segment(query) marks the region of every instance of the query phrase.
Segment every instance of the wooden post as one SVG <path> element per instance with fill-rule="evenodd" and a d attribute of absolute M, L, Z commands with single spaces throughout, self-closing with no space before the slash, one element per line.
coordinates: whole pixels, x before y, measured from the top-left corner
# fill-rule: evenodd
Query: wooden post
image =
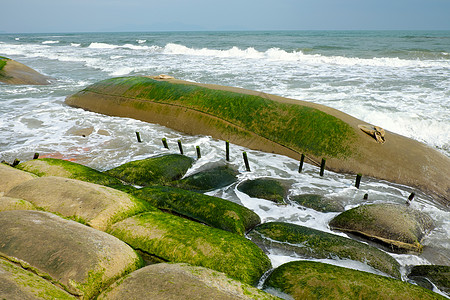
<path fill-rule="evenodd" d="M 176 141 L 178 142 L 178 146 L 180 151 L 180 154 L 183 155 L 184 154 L 182 144 L 180 140 Z"/>
<path fill-rule="evenodd" d="M 39 157 L 39 153 L 35 153 L 33 159 L 38 159 Z"/>
<path fill-rule="evenodd" d="M 196 146 L 197 158 L 198 159 L 200 159 L 201 158 L 200 147 L 198 146 Z"/>
<path fill-rule="evenodd" d="M 368 200 L 368 194 L 366 193 L 363 197 L 364 200 Z"/>
<path fill-rule="evenodd" d="M 415 194 L 413 191 L 408 198 L 409 201 L 412 201 L 415 195 Z"/>
<path fill-rule="evenodd" d="M 230 161 L 229 145 L 229 141 L 227 139 L 226 144 L 226 161 Z"/>
<path fill-rule="evenodd" d="M 142 142 L 141 139 L 140 134 L 141 133 L 137 132 L 136 133 L 137 140 L 139 143 Z"/>
<path fill-rule="evenodd" d="M 20 160 L 16 158 L 12 164 L 13 167 L 17 166 L 20 162 Z"/>
<path fill-rule="evenodd" d="M 320 170 L 320 176 L 323 176 L 324 174 L 326 159 L 324 158 L 322 158 Z"/>
<path fill-rule="evenodd" d="M 302 171 L 303 165 L 304 163 L 305 155 L 303 154 L 301 154 L 301 156 L 298 172 L 301 173 Z"/>
<path fill-rule="evenodd" d="M 358 173 L 360 174 L 357 174 L 355 185 L 355 187 L 359 189 L 362 176 L 362 174 Z"/>
<path fill-rule="evenodd" d="M 246 169 L 247 172 L 250 172 L 250 168 L 248 160 L 247 153 L 245 152 L 243 152 L 243 156 Z"/>
<path fill-rule="evenodd" d="M 162 138 L 162 141 L 164 148 L 169 149 L 166 138 Z"/>

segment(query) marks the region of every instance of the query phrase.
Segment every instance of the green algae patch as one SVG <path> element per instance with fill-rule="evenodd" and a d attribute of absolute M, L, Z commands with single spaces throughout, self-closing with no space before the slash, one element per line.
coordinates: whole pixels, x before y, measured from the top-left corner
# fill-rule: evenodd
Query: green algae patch
<path fill-rule="evenodd" d="M 187 263 L 212 269 L 226 274 L 233 278 L 252 285 L 256 284 L 260 278 L 271 266 L 270 260 L 259 247 L 244 237 L 225 231 L 207 226 L 166 213 L 154 211 L 135 216 L 114 224 L 108 232 L 135 248 L 171 262 Z"/>
<path fill-rule="evenodd" d="M 1 197 L 0 195 L 0 211 L 15 210 L 35 210 L 37 209 L 34 205 L 27 201 L 20 199 L 13 198 L 7 197 Z"/>
<path fill-rule="evenodd" d="M 247 299 L 263 300 L 278 299 L 270 294 L 244 283 L 238 281 L 229 277 L 222 273 L 206 268 L 179 263 L 161 263 L 145 267 L 134 272 L 114 284 L 107 290 L 100 295 L 97 299 L 119 300 L 120 299 L 152 299 L 156 300 L 175 299 L 212 299 L 216 300 Z"/>
<path fill-rule="evenodd" d="M 161 186 L 153 186 L 140 189 L 132 193 L 136 198 L 147 201 L 153 206 L 165 210 L 187 217 L 196 221 L 204 223 L 210 226 L 238 234 L 243 235 L 252 228 L 260 223 L 260 219 L 257 214 L 243 206 L 227 200 L 181 189 Z"/>
<path fill-rule="evenodd" d="M 324 155 L 335 157 L 348 156 L 351 152 L 349 141 L 355 136 L 351 127 L 341 120 L 315 108 L 288 103 L 280 103 L 261 96 L 241 93 L 225 90 L 213 89 L 191 84 L 174 83 L 156 80 L 146 77 L 119 77 L 105 80 L 92 85 L 73 97 L 81 97 L 86 93 L 94 93 L 121 97 L 138 100 L 133 102 L 136 109 L 147 109 L 147 101 L 161 104 L 180 107 L 198 111 L 213 117 L 217 118 L 247 131 L 291 149 L 302 149 L 317 156 Z"/>
<path fill-rule="evenodd" d="M 285 183 L 275 179 L 267 178 L 260 178 L 252 180 L 247 180 L 238 185 L 238 190 L 245 193 L 251 197 L 261 198 L 277 203 L 282 204 L 286 204 L 285 200 L 287 196 L 288 187 Z"/>
<path fill-rule="evenodd" d="M 109 186 L 119 186 L 123 183 L 118 179 L 86 166 L 66 160 L 49 158 L 43 158 L 41 159 L 36 159 L 21 163 L 17 167 L 17 168 L 34 174 L 38 176 L 54 176 L 70 178 L 102 185 Z"/>
<path fill-rule="evenodd" d="M 357 241 L 318 230 L 298 225 L 279 222 L 269 222 L 260 225 L 250 232 L 248 237 L 263 249 L 276 249 L 283 252 L 287 255 L 295 254 L 306 258 L 333 259 L 336 258 L 345 259 L 349 259 L 362 262 L 395 278 L 400 278 L 400 265 L 392 256 L 376 248 Z"/>
<path fill-rule="evenodd" d="M 67 220 L 50 213 L 39 211 L 5 211 L 0 213 L 0 241 L 0 254 L 9 260 L 13 260 L 52 282 L 62 287 L 71 294 L 84 299 L 90 299 L 96 296 L 105 288 L 119 278 L 143 266 L 143 261 L 133 249 L 123 242 L 108 234 L 73 221 Z"/>
<path fill-rule="evenodd" d="M 48 176 L 26 181 L 16 186 L 4 195 L 6 196 L 25 200 L 40 208 L 83 223 L 100 230 L 105 230 L 112 224 L 133 215 L 146 211 L 156 209 L 145 202 L 141 201 L 130 195 L 121 191 L 115 189 L 100 185 L 78 180 L 60 177 Z"/>
<path fill-rule="evenodd" d="M 269 290 L 274 289 L 280 291 L 289 295 L 295 299 L 395 299 L 445 299 L 445 298 L 424 288 L 394 279 L 374 274 L 317 262 L 303 261 L 296 261 L 282 265 L 274 270 L 267 279 L 264 284 L 264 289 Z"/>
<path fill-rule="evenodd" d="M 144 186 L 156 184 L 165 184 L 172 181 L 180 179 L 192 165 L 194 160 L 191 158 L 183 155 L 175 154 L 170 154 L 161 156 L 148 158 L 146 159 L 129 162 L 105 172 L 107 174 L 115 177 L 127 183 L 135 185 Z"/>
<path fill-rule="evenodd" d="M 290 201 L 294 202 L 305 207 L 311 208 L 317 211 L 324 212 L 342 212 L 345 210 L 343 205 L 339 201 L 315 194 L 304 194 L 300 195 L 290 196 Z"/>
<path fill-rule="evenodd" d="M 408 277 L 419 285 L 427 288 L 432 290 L 433 286 L 427 281 L 430 281 L 440 290 L 450 296 L 450 266 L 438 265 L 418 265 L 412 267 Z"/>
<path fill-rule="evenodd" d="M 5 57 L 0 56 L 0 71 L 2 71 L 2 70 L 7 63 L 7 62 L 9 59 Z M 1 77 L 1 72 L 0 75 Z"/>
<path fill-rule="evenodd" d="M 0 299 L 16 300 L 31 299 L 43 299 L 47 300 L 60 299 L 78 299 L 57 286 L 52 284 L 51 282 L 9 261 L 0 258 L 0 280 L 1 284 L 0 293 Z"/>
<path fill-rule="evenodd" d="M 226 166 L 220 166 L 193 174 L 182 179 L 169 184 L 172 186 L 187 190 L 199 192 L 205 192 L 225 187 L 237 181 L 238 172 L 229 166 L 225 165 Z"/>
<path fill-rule="evenodd" d="M 351 209 L 340 214 L 331 220 L 329 224 L 332 229 L 356 234 L 388 246 L 391 251 L 398 252 L 409 252 L 407 251 L 421 252 L 423 247 L 420 243 L 425 235 L 434 228 L 434 223 L 430 216 L 422 212 L 413 209 L 406 205 L 388 204 L 380 204 L 364 205 Z"/>

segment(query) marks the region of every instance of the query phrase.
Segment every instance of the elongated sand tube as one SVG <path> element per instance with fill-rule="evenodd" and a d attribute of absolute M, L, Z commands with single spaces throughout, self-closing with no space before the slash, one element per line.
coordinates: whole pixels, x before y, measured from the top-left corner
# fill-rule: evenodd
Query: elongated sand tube
<path fill-rule="evenodd" d="M 378 143 L 375 139 L 358 128 L 364 122 L 340 111 L 321 105 L 238 88 L 189 82 L 175 79 L 160 79 L 160 77 L 120 77 L 105 80 L 92 85 L 66 99 L 68 105 L 108 115 L 133 118 L 148 122 L 155 123 L 189 134 L 203 134 L 253 149 L 271 153 L 276 153 L 300 160 L 302 153 L 319 165 L 322 158 L 326 158 L 326 168 L 331 171 L 369 176 L 415 187 L 430 194 L 445 205 L 449 206 L 450 182 L 447 177 L 450 166 L 450 159 L 438 151 L 422 143 L 388 131 L 385 132 L 385 144 Z"/>

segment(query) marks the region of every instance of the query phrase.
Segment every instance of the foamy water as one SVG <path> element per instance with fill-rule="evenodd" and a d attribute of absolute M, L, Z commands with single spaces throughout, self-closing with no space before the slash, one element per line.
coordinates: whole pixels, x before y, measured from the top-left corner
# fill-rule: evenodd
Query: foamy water
<path fill-rule="evenodd" d="M 100 170 L 105 170 L 129 161 L 163 153 L 178 153 L 177 140 L 182 140 L 186 155 L 196 157 L 195 147 L 200 145 L 202 156 L 187 174 L 191 174 L 207 166 L 225 162 L 225 142 L 205 136 L 189 136 L 158 125 L 125 118 L 110 117 L 69 107 L 64 104 L 64 98 L 97 81 L 115 76 L 168 74 L 181 79 L 241 87 L 331 106 L 365 121 L 425 143 L 450 157 L 450 33 L 377 33 L 367 34 L 330 32 L 242 33 L 154 33 L 108 34 L 0 35 L 0 55 L 15 59 L 55 79 L 51 86 L 14 86 L 0 85 L 0 159 L 12 162 L 16 157 L 23 161 L 31 159 L 35 152 L 52 157 L 70 159 Z M 411 192 L 417 193 L 411 207 L 430 213 L 436 223 L 436 229 L 423 240 L 430 251 L 421 255 L 392 255 L 402 264 L 404 274 L 408 265 L 437 263 L 450 265 L 450 212 L 438 204 L 429 196 L 413 188 L 363 177 L 360 190 L 354 187 L 355 176 L 326 172 L 322 178 L 316 166 L 305 164 L 302 173 L 298 173 L 298 162 L 284 156 L 259 152 L 232 144 L 230 164 L 241 171 L 238 183 L 209 193 L 241 204 L 255 211 L 263 221 L 284 221 L 330 232 L 327 224 L 337 213 L 322 213 L 293 204 L 281 206 L 262 199 L 252 198 L 238 191 L 237 187 L 243 180 L 264 177 L 286 180 L 290 186 L 290 195 L 313 193 L 341 199 L 348 209 L 364 203 L 404 203 Z M 377 273 L 367 265 L 343 260 L 331 260 L 335 264 Z M 286 261 L 304 258 L 286 256 L 272 252 L 270 257 L 275 267 Z M 246 172 L 242 159 L 242 151 L 247 151 L 252 172 Z M 93 133 L 84 137 L 76 133 L 78 129 L 92 128 Z M 168 138 L 170 150 L 164 149 L 161 142 L 162 137 Z M 140 131 L 143 142 L 137 144 L 135 131 Z M 362 200 L 366 192 L 370 199 Z"/>

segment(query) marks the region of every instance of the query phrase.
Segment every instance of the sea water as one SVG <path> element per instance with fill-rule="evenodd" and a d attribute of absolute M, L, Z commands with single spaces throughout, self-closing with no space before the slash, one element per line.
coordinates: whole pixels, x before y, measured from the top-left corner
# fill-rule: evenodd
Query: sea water
<path fill-rule="evenodd" d="M 31 159 L 36 152 L 44 156 L 68 159 L 102 171 L 129 161 L 166 153 L 178 153 L 176 141 L 181 140 L 187 155 L 196 157 L 195 147 L 200 146 L 202 156 L 189 171 L 188 175 L 211 165 L 225 163 L 225 142 L 206 136 L 190 136 L 161 126 L 126 118 L 111 117 L 70 107 L 63 103 L 66 97 L 97 81 L 118 76 L 167 74 L 183 80 L 240 87 L 326 105 L 345 112 L 364 121 L 424 143 L 450 157 L 450 31 L 263 31 L 257 32 L 166 32 L 37 34 L 0 34 L 0 55 L 19 61 L 53 78 L 51 86 L 21 86 L 0 84 L 0 160 L 11 162 L 17 158 L 23 161 Z M 354 187 L 355 176 L 327 172 L 321 177 L 317 166 L 305 164 L 302 173 L 298 173 L 298 161 L 280 155 L 265 153 L 231 144 L 231 164 L 240 171 L 238 183 L 209 193 L 241 204 L 255 211 L 263 221 L 283 221 L 331 232 L 327 224 L 337 213 L 322 213 L 293 204 L 281 206 L 262 199 L 252 198 L 236 190 L 242 180 L 266 177 L 286 180 L 290 185 L 289 195 L 312 193 L 341 199 L 348 209 L 362 204 L 383 202 L 404 203 L 412 191 L 416 195 L 410 206 L 432 215 L 437 227 L 425 238 L 426 251 L 421 255 L 393 255 L 402 265 L 404 275 L 408 266 L 422 264 L 450 264 L 450 211 L 427 195 L 411 187 L 363 177 L 360 189 Z M 377 273 L 367 265 L 346 260 L 327 260 L 322 261 Z M 272 251 L 269 255 L 275 267 L 285 262 L 305 258 L 285 255 Z M 242 151 L 247 151 L 252 171 L 246 172 L 242 159 Z M 164 148 L 160 140 L 165 137 L 168 141 L 170 150 Z M 140 132 L 143 143 L 136 142 L 135 131 Z M 79 130 L 89 129 L 84 137 Z M 366 192 L 370 198 L 362 200 Z"/>

